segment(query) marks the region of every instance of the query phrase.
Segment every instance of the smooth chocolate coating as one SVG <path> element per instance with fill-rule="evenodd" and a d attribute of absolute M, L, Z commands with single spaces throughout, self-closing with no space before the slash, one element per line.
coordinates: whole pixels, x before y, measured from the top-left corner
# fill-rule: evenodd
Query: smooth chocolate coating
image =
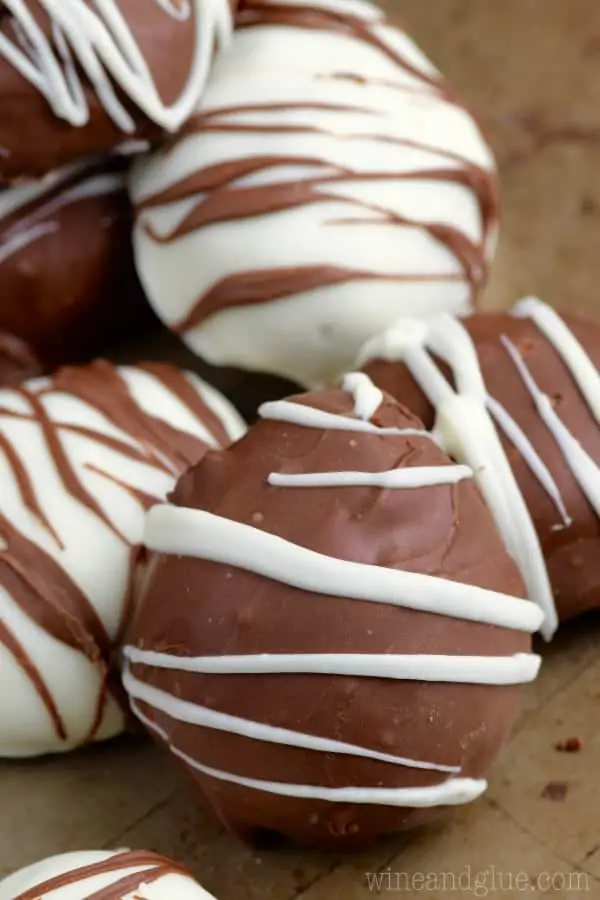
<path fill-rule="evenodd" d="M 489 394 L 501 403 L 526 434 L 553 477 L 572 521 L 571 527 L 558 527 L 556 507 L 521 455 L 499 429 L 502 441 L 536 528 L 546 561 L 559 617 L 566 619 L 600 606 L 600 521 L 576 480 L 558 445 L 539 416 L 531 396 L 500 339 L 503 334 L 513 343 L 525 361 L 539 388 L 552 399 L 554 408 L 564 423 L 596 463 L 600 465 L 600 429 L 569 370 L 556 350 L 530 319 L 514 317 L 507 314 L 477 314 L 462 320 L 476 347 L 482 372 Z M 376 384 L 408 406 L 431 428 L 434 422 L 434 410 L 406 367 L 403 363 L 374 359 L 363 368 Z M 563 318 L 596 366 L 600 363 L 600 327 L 597 322 L 565 314 Z M 438 363 L 451 380 L 447 367 Z"/>
<path fill-rule="evenodd" d="M 0 190 L 0 279 L 2 286 L 2 303 L 0 307 L 0 327 L 30 343 L 47 367 L 69 362 L 85 361 L 114 342 L 151 326 L 153 317 L 135 272 L 131 243 L 131 209 L 126 190 L 127 160 L 119 157 L 101 157 L 82 160 L 74 166 L 56 171 L 36 185 Z"/>
<path fill-rule="evenodd" d="M 383 490 L 373 487 L 284 488 L 267 484 L 268 474 L 341 471 L 368 472 L 424 466 L 446 467 L 451 461 L 428 437 L 379 434 L 298 426 L 279 421 L 260 420 L 243 439 L 224 452 L 212 452 L 182 477 L 171 499 L 174 505 L 204 510 L 278 536 L 306 548 L 339 559 L 431 575 L 522 597 L 525 591 L 515 566 L 504 550 L 482 498 L 472 480 L 405 490 Z M 363 602 L 302 590 L 239 568 L 184 556 L 158 554 L 130 636 L 132 646 L 186 657 L 273 653 L 344 653 L 503 656 L 530 650 L 530 635 L 512 629 L 381 603 Z M 191 703 L 260 723 L 349 743 L 384 753 L 459 766 L 461 778 L 482 778 L 508 735 L 517 712 L 518 687 L 316 674 L 203 675 L 137 664 L 130 665 L 133 677 Z M 345 849 L 369 843 L 380 835 L 414 827 L 439 816 L 444 808 L 422 809 L 285 797 L 221 781 L 185 766 L 201 792 L 227 827 L 251 843 L 276 835 L 307 845 Z M 318 752 L 183 723 L 141 701 L 137 706 L 183 753 L 207 766 L 248 778 L 332 788 L 348 786 L 403 787 L 439 784 L 448 775 L 370 759 Z M 334 389 L 291 398 L 295 403 L 352 417 L 352 397 Z M 387 396 L 371 421 L 382 427 L 421 429 L 421 422 Z"/>

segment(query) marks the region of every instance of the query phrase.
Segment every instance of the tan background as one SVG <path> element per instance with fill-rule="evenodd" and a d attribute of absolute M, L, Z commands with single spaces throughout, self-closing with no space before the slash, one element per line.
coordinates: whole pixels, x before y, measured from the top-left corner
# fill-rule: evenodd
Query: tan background
<path fill-rule="evenodd" d="M 0 875 L 39 857 L 71 849 L 122 846 L 146 846 L 187 861 L 204 884 L 221 900 L 360 900 L 369 896 L 366 872 L 406 873 L 407 878 L 392 877 L 388 886 L 404 888 L 381 896 L 488 897 L 497 900 L 530 896 L 575 898 L 600 896 L 600 619 L 591 617 L 565 630 L 550 648 L 541 648 L 547 660 L 540 679 L 527 694 L 515 735 L 496 766 L 486 798 L 458 812 L 450 824 L 386 844 L 361 857 L 345 860 L 296 852 L 257 855 L 236 843 L 199 807 L 180 778 L 152 746 L 130 738 L 64 758 L 31 763 L 0 764 Z M 501 164 L 504 194 L 504 228 L 498 262 L 487 297 L 489 305 L 508 304 L 525 292 L 535 292 L 559 306 L 595 311 L 600 265 L 600 6 L 597 0 L 395 0 L 392 7 L 400 12 L 418 40 L 482 116 Z M 554 743 L 574 735 L 585 741 L 578 754 L 558 753 Z M 553 781 L 567 785 L 562 802 L 541 796 L 546 783 Z"/>

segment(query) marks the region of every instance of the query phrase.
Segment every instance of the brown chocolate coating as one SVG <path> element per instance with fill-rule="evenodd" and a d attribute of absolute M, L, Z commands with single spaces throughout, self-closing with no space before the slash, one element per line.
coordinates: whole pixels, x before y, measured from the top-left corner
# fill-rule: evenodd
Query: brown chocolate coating
<path fill-rule="evenodd" d="M 520 454 L 499 429 L 502 441 L 536 528 L 546 560 L 559 618 L 566 619 L 600 606 L 600 521 L 583 493 L 556 442 L 540 417 L 532 399 L 500 339 L 503 334 L 516 346 L 540 389 L 552 399 L 560 418 L 596 463 L 600 465 L 600 429 L 566 365 L 552 345 L 531 320 L 503 314 L 476 314 L 463 321 L 476 346 L 482 372 L 489 394 L 501 403 L 526 434 L 553 477 L 572 521 L 571 527 L 557 529 L 557 509 Z M 376 384 L 410 407 L 430 429 L 434 420 L 434 410 L 404 364 L 373 359 L 364 369 Z M 600 324 L 571 315 L 563 315 L 564 320 L 596 365 L 600 363 Z"/>
<path fill-rule="evenodd" d="M 114 342 L 132 333 L 143 331 L 154 320 L 136 275 L 131 244 L 131 210 L 126 188 L 127 161 L 119 156 L 89 159 L 54 173 L 33 188 L 13 188 L 0 193 L 0 276 L 3 297 L 0 309 L 0 327 L 30 343 L 48 368 L 66 362 L 85 361 Z M 3 204 L 16 204 L 4 213 Z"/>
<path fill-rule="evenodd" d="M 388 436 L 299 426 L 262 419 L 230 450 L 210 453 L 181 479 L 171 499 L 177 505 L 201 509 L 269 532 L 309 549 L 341 559 L 437 576 L 519 596 L 525 594 L 520 576 L 502 546 L 480 493 L 472 481 L 405 490 L 383 490 L 371 487 L 284 488 L 266 484 L 270 472 L 376 471 L 416 466 L 445 466 L 450 460 L 427 436 Z M 355 601 L 301 590 L 241 569 L 198 559 L 158 554 L 130 636 L 134 646 L 188 656 L 276 653 L 329 653 L 510 655 L 530 649 L 529 635 L 509 629 L 385 604 Z M 130 668 L 136 678 L 195 704 L 273 726 L 362 746 L 379 752 L 460 767 L 460 777 L 483 777 L 510 730 L 517 711 L 518 687 L 409 681 L 318 674 L 202 675 L 135 664 Z M 380 835 L 414 827 L 446 812 L 441 808 L 421 809 L 296 799 L 234 785 L 188 768 L 199 789 L 226 826 L 250 843 L 275 834 L 303 844 L 346 850 L 372 841 Z M 248 739 L 234 734 L 182 723 L 140 701 L 138 708 L 167 734 L 170 743 L 203 765 L 248 778 L 306 785 L 404 787 L 438 784 L 449 776 L 433 771 Z M 294 402 L 335 413 L 353 416 L 352 397 L 334 389 L 293 397 Z M 371 420 L 380 426 L 421 428 L 421 422 L 387 396 Z"/>
<path fill-rule="evenodd" d="M 27 81 L 14 66 L 0 56 L 0 180 L 10 181 L 23 177 L 39 177 L 56 168 L 86 155 L 108 151 L 129 140 L 157 139 L 162 131 L 144 115 L 135 105 L 119 95 L 136 125 L 134 134 L 124 132 L 111 118 L 84 73 L 80 73 L 86 99 L 90 112 L 88 124 L 76 127 L 55 114 L 44 95 Z M 167 103 L 175 102 L 188 80 L 195 49 L 195 33 L 194 12 L 186 22 L 167 14 L 160 4 L 149 0 L 118 0 L 118 6 L 126 20 L 154 79 L 159 94 Z M 52 34 L 52 19 L 41 9 L 37 0 L 26 0 L 26 6 L 46 35 Z M 15 41 L 15 26 L 11 11 L 0 4 L 0 33 L 11 41 Z M 95 3 L 87 2 L 92 9 Z"/>
<path fill-rule="evenodd" d="M 40 374 L 42 370 L 42 366 L 30 346 L 23 340 L 7 332 L 0 331 L 0 386 L 4 386 L 16 384 Z"/>

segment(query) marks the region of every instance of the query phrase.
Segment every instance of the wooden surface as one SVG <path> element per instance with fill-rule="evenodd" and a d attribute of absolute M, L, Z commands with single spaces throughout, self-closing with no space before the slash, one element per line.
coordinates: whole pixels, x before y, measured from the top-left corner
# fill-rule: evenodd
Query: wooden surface
<path fill-rule="evenodd" d="M 369 886 L 369 873 L 380 873 L 380 896 L 519 898 L 524 895 L 571 898 L 600 897 L 600 617 L 589 617 L 564 630 L 550 647 L 540 647 L 546 661 L 539 681 L 527 691 L 515 735 L 493 771 L 489 791 L 483 799 L 459 811 L 447 825 L 387 843 L 357 858 L 342 859 L 292 851 L 256 855 L 238 844 L 199 805 L 166 759 L 145 741 L 129 738 L 63 758 L 27 763 L 0 763 L 0 875 L 42 856 L 73 849 L 124 846 L 152 848 L 187 861 L 205 886 L 221 900 L 360 900 L 378 892 Z M 387 5 L 400 13 L 420 43 L 482 115 L 501 165 L 504 194 L 504 228 L 498 261 L 486 300 L 487 305 L 507 305 L 524 292 L 535 292 L 554 304 L 600 313 L 600 28 L 600 5 L 594 0 L 397 0 Z M 585 742 L 580 753 L 558 753 L 555 743 L 576 736 Z M 562 800 L 543 796 L 549 782 L 561 784 Z"/>

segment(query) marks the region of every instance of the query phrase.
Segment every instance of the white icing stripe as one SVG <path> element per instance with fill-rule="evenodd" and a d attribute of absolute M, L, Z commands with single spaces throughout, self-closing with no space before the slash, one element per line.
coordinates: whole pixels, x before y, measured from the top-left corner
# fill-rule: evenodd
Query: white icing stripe
<path fill-rule="evenodd" d="M 530 597 L 543 612 L 542 634 L 549 640 L 557 628 L 558 620 L 552 591 L 538 535 L 488 409 L 488 397 L 475 346 L 466 328 L 460 321 L 446 315 L 427 321 L 400 321 L 383 336 L 368 343 L 361 357 L 362 362 L 374 358 L 404 362 L 436 411 L 435 436 L 449 455 L 470 467 L 483 493 L 507 549 L 518 565 Z M 456 389 L 447 381 L 432 355 L 444 360 L 451 369 Z"/>
<path fill-rule="evenodd" d="M 115 172 L 100 168 L 103 162 L 101 157 L 94 156 L 56 170 L 36 181 L 0 189 L 0 220 L 11 215 L 20 209 L 31 204 L 35 204 L 35 214 L 42 207 L 46 214 L 75 200 L 119 192 L 126 188 L 126 177 L 124 172 Z M 54 195 L 50 201 L 46 195 Z"/>
<path fill-rule="evenodd" d="M 146 139 L 133 139 L 125 140 L 113 148 L 113 152 L 125 157 L 134 156 L 150 151 L 152 147 L 152 143 Z"/>
<path fill-rule="evenodd" d="M 263 403 L 258 409 L 261 419 L 286 422 L 299 426 L 327 430 L 343 430 L 361 432 L 384 436 L 401 435 L 421 437 L 430 440 L 431 436 L 423 429 L 400 429 L 391 427 L 387 428 L 379 427 L 369 421 L 331 413 L 293 402 L 283 400 Z"/>
<path fill-rule="evenodd" d="M 116 193 L 124 189 L 124 175 L 106 172 L 86 177 L 85 173 L 75 184 L 54 196 L 46 197 L 45 194 L 55 191 L 63 180 L 66 184 L 68 179 L 61 176 L 37 183 L 8 189 L 0 192 L 0 224 L 3 217 L 16 213 L 27 204 L 35 204 L 28 214 L 21 214 L 14 224 L 5 229 L 5 233 L 0 241 L 0 264 L 26 247 L 47 236 L 60 231 L 61 226 L 59 220 L 50 218 L 66 206 L 89 198 Z"/>
<path fill-rule="evenodd" d="M 12 237 L 0 244 L 0 265 L 16 253 L 40 239 L 48 235 L 59 231 L 60 227 L 59 222 L 45 222 L 19 232 Z"/>
<path fill-rule="evenodd" d="M 428 808 L 444 805 L 459 805 L 471 802 L 486 791 L 487 781 L 464 778 L 450 778 L 436 785 L 410 788 L 347 787 L 341 788 L 329 788 L 313 785 L 289 784 L 241 777 L 225 771 L 206 766 L 183 752 L 170 741 L 166 732 L 146 716 L 133 700 L 132 707 L 136 716 L 152 731 L 164 741 L 173 754 L 193 769 L 212 778 L 252 789 L 289 797 L 333 802 L 417 808 Z"/>
<path fill-rule="evenodd" d="M 405 362 L 415 378 L 422 386 L 436 410 L 436 433 L 447 452 L 454 458 L 470 466 L 490 508 L 508 551 L 518 564 L 530 597 L 544 612 L 543 634 L 548 638 L 554 633 L 558 624 L 553 595 L 539 539 L 532 519 L 487 408 L 487 397 L 474 344 L 462 323 L 447 317 L 431 326 L 428 342 L 431 352 L 445 360 L 452 368 L 459 393 L 455 393 L 424 348 L 406 351 Z M 440 383 L 424 375 L 429 368 L 435 371 Z M 475 378 L 475 366 L 479 374 Z"/>
<path fill-rule="evenodd" d="M 342 472 L 307 473 L 299 474 L 271 473 L 267 480 L 270 485 L 280 487 L 306 487 L 370 486 L 385 489 L 410 489 L 431 486 L 455 484 L 465 479 L 473 477 L 470 467 L 457 465 L 448 466 L 414 467 L 369 473 L 348 471 Z"/>
<path fill-rule="evenodd" d="M 383 603 L 531 632 L 541 625 L 542 613 L 535 605 L 524 600 L 476 587 L 418 573 L 395 570 L 338 559 L 314 552 L 251 526 L 225 519 L 202 510 L 160 505 L 150 511 L 146 520 L 145 543 L 149 549 L 169 554 L 199 558 L 243 569 L 303 590 L 351 599 Z"/>
<path fill-rule="evenodd" d="M 383 394 L 364 373 L 356 372 L 346 374 L 342 380 L 342 388 L 352 394 L 355 402 L 354 413 L 359 418 L 366 421 L 370 420 L 383 401 Z"/>
<path fill-rule="evenodd" d="M 514 344 L 503 334 L 501 340 L 519 373 L 531 397 L 542 420 L 553 436 L 576 480 L 598 516 L 600 516 L 600 468 L 566 427 L 553 408 L 550 398 L 540 390 L 523 359 Z"/>
<path fill-rule="evenodd" d="M 568 527 L 572 524 L 572 520 L 567 511 L 558 487 L 549 470 L 535 449 L 527 436 L 505 408 L 494 398 L 488 395 L 487 400 L 488 409 L 506 436 L 516 448 L 532 473 L 546 492 L 554 504 L 562 520 L 562 527 Z"/>
<path fill-rule="evenodd" d="M 359 757 L 411 768 L 444 772 L 454 774 L 460 772 L 460 766 L 444 765 L 387 754 L 339 741 L 272 726 L 231 715 L 218 712 L 195 703 L 191 703 L 166 692 L 146 684 L 133 676 L 127 667 L 123 675 L 123 683 L 130 697 L 134 698 L 178 721 L 239 735 L 245 738 L 326 753 L 331 753 Z M 132 662 L 136 661 L 130 656 Z"/>
<path fill-rule="evenodd" d="M 172 670 L 215 675 L 306 674 L 319 674 L 432 682 L 503 685 L 531 682 L 536 678 L 542 660 L 537 655 L 524 653 L 499 657 L 417 654 L 370 654 L 366 653 L 344 654 L 270 654 L 206 657 L 183 657 L 171 654 L 142 650 L 128 645 L 124 652 L 130 662 Z"/>
<path fill-rule="evenodd" d="M 124 133 L 135 132 L 135 121 L 119 95 L 119 91 L 155 123 L 171 131 L 176 131 L 192 113 L 201 95 L 215 44 L 220 45 L 228 41 L 230 30 L 229 5 L 221 0 L 194 0 L 193 6 L 186 0 L 178 7 L 167 0 L 154 0 L 166 14 L 183 23 L 194 15 L 195 51 L 188 81 L 178 99 L 170 106 L 160 96 L 154 78 L 129 25 L 116 0 L 95 0 L 93 10 L 85 0 L 38 0 L 38 4 L 52 22 L 51 35 L 47 37 L 23 0 L 4 0 L 4 5 L 12 16 L 16 41 L 10 40 L 6 34 L 0 34 L 0 55 L 46 98 L 55 115 L 76 127 L 88 124 L 90 111 L 81 75 L 86 75 L 108 115 Z"/>
<path fill-rule="evenodd" d="M 596 420 L 600 425 L 600 374 L 585 350 L 556 311 L 536 298 L 530 297 L 517 303 L 512 313 L 516 317 L 532 319 L 565 363 Z"/>

